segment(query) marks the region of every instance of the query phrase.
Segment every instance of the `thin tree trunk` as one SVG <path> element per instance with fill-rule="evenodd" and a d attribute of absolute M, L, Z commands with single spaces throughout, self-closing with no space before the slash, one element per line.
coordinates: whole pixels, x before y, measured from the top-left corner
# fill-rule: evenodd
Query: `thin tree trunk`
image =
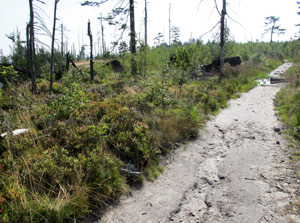
<path fill-rule="evenodd" d="M 271 30 L 271 37 L 270 42 L 270 46 L 272 46 L 273 38 L 274 29 L 275 23 Z"/>
<path fill-rule="evenodd" d="M 94 75 L 93 64 L 94 64 L 93 57 L 93 39 L 90 26 L 90 21 L 88 21 L 88 35 L 90 39 L 90 71 L 91 81 L 95 80 L 94 79 Z"/>
<path fill-rule="evenodd" d="M 104 33 L 104 28 L 103 23 L 102 19 L 103 21 L 102 17 L 102 13 L 101 15 L 101 28 L 102 42 L 102 54 L 104 55 L 106 50 L 105 48 Z"/>
<path fill-rule="evenodd" d="M 36 72 L 34 62 L 35 62 L 34 57 L 35 53 L 34 34 L 34 15 L 33 4 L 33 0 L 29 0 L 30 16 L 29 28 L 30 32 L 29 41 L 30 42 L 29 46 L 29 60 L 30 70 L 32 82 L 32 92 L 35 93 L 36 93 Z"/>
<path fill-rule="evenodd" d="M 26 53 L 27 61 L 29 61 L 30 57 L 30 23 L 28 23 L 26 27 Z"/>
<path fill-rule="evenodd" d="M 63 42 L 64 39 L 63 34 L 64 36 L 63 28 L 63 24 L 61 24 L 61 53 L 63 57 L 64 53 L 64 40 Z"/>
<path fill-rule="evenodd" d="M 135 26 L 134 9 L 134 0 L 130 0 L 130 51 L 132 55 L 131 62 L 132 75 L 135 75 L 137 72 L 137 67 L 136 62 L 134 57 L 136 54 L 136 39 Z"/>
<path fill-rule="evenodd" d="M 171 2 L 169 5 L 169 45 L 171 45 Z"/>
<path fill-rule="evenodd" d="M 50 96 L 52 94 L 53 80 L 54 64 L 54 49 L 55 37 L 56 21 L 56 17 L 57 5 L 59 1 L 60 0 L 55 0 L 54 11 L 53 28 L 52 37 L 51 54 L 51 59 L 50 76 L 50 83 L 49 92 Z"/>
<path fill-rule="evenodd" d="M 148 36 L 148 26 L 147 28 L 148 20 L 147 4 L 147 0 L 145 0 L 145 42 L 144 57 L 144 77 L 146 76 L 147 70 L 147 50 L 148 48 L 147 49 L 148 42 L 147 44 L 148 40 L 147 42 Z"/>
<path fill-rule="evenodd" d="M 66 57 L 66 72 L 69 72 L 69 67 L 70 61 L 71 59 L 70 58 L 70 54 L 71 53 L 67 52 Z"/>
<path fill-rule="evenodd" d="M 221 77 L 223 77 L 223 70 L 224 66 L 225 52 L 224 47 L 225 49 L 225 24 L 226 8 L 226 0 L 223 0 L 223 8 L 221 14 L 221 25 L 220 42 L 221 51 L 220 54 L 220 65 Z"/>
<path fill-rule="evenodd" d="M 148 33 L 147 35 L 148 29 L 147 31 L 148 27 L 147 26 L 148 20 L 147 5 L 147 0 L 145 0 L 145 46 L 147 46 L 147 41 Z"/>

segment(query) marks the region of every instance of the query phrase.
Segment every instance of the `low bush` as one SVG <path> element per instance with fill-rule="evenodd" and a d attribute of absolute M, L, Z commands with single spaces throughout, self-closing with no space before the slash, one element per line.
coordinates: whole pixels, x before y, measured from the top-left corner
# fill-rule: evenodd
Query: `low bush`
<path fill-rule="evenodd" d="M 255 86 L 255 80 L 264 75 L 280 62 L 276 59 L 263 58 L 259 61 L 250 60 L 235 68 L 225 66 L 226 78 L 221 80 L 215 76 L 203 81 L 193 79 L 188 75 L 191 68 L 194 72 L 202 59 L 206 61 L 191 45 L 185 50 L 178 50 L 164 46 L 149 51 L 147 73 L 144 77 L 133 77 L 126 72 L 130 57 L 124 57 L 125 74 L 114 74 L 102 61 L 95 64 L 96 72 L 95 82 L 91 83 L 86 74 L 82 77 L 76 73 L 65 74 L 59 82 L 54 82 L 53 89 L 54 95 L 48 96 L 49 81 L 42 79 L 37 81 L 38 94 L 34 95 L 30 94 L 30 84 L 26 82 L 8 86 L 0 97 L 0 131 L 5 132 L 20 128 L 27 128 L 30 132 L 15 137 L 10 134 L 0 140 L 0 220 L 7 222 L 74 222 L 98 209 L 102 211 L 110 201 L 117 199 L 127 188 L 127 183 L 136 182 L 140 183 L 145 176 L 152 180 L 159 175 L 163 168 L 159 166 L 160 156 L 177 147 L 181 143 L 197 136 L 199 129 L 211 115 L 217 114 L 221 108 L 227 107 L 227 101 L 242 92 Z M 168 57 L 168 50 L 180 53 L 181 61 L 171 68 L 164 65 Z M 131 176 L 129 167 L 141 174 L 137 177 Z M 198 42 L 196 46 L 204 50 L 205 46 Z M 214 50 L 216 45 L 209 43 L 209 49 Z M 164 58 L 163 64 L 159 58 Z M 214 52 L 210 52 L 211 58 Z"/>

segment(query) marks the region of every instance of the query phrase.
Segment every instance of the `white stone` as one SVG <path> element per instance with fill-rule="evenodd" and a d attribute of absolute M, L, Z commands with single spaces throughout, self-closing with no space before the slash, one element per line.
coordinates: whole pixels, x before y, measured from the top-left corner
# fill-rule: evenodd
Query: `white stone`
<path fill-rule="evenodd" d="M 18 135 L 23 134 L 29 131 L 28 129 L 19 129 L 12 131 L 13 136 L 17 136 Z M 6 132 L 2 134 L 1 135 L 2 138 L 6 136 L 8 133 L 9 132 Z"/>

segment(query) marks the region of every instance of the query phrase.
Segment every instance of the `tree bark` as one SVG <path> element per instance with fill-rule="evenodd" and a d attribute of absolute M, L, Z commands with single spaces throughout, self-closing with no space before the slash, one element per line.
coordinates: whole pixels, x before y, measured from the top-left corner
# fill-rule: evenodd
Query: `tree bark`
<path fill-rule="evenodd" d="M 34 31 L 34 15 L 33 4 L 33 0 L 29 0 L 30 15 L 29 30 L 29 59 L 30 71 L 32 83 L 32 92 L 35 93 L 36 93 L 36 72 L 34 62 L 35 64 L 34 56 L 35 56 Z"/>
<path fill-rule="evenodd" d="M 52 37 L 51 54 L 51 59 L 50 76 L 50 83 L 49 92 L 50 96 L 52 94 L 53 80 L 54 64 L 54 49 L 55 37 L 56 21 L 56 17 L 57 5 L 59 1 L 60 0 L 55 0 L 54 11 L 53 28 Z"/>
<path fill-rule="evenodd" d="M 134 0 L 130 0 L 130 49 L 131 53 L 135 55 L 136 53 L 136 41 L 135 24 L 135 19 L 134 15 L 135 17 L 134 10 Z"/>
<path fill-rule="evenodd" d="M 93 56 L 93 39 L 90 26 L 90 21 L 88 21 L 88 35 L 90 39 L 90 71 L 91 81 L 95 80 L 94 79 L 94 74 L 93 63 L 94 65 Z"/>
<path fill-rule="evenodd" d="M 80 73 L 82 78 L 84 78 L 84 74 L 83 73 L 76 65 L 72 59 L 71 57 L 70 60 L 70 61 L 73 67 Z"/>
<path fill-rule="evenodd" d="M 66 72 L 69 72 L 69 66 L 71 58 L 70 59 L 70 54 L 71 53 L 67 52 L 66 57 Z"/>
<path fill-rule="evenodd" d="M 169 5 L 169 45 L 171 45 L 171 2 Z"/>
<path fill-rule="evenodd" d="M 147 0 L 145 0 L 145 46 L 147 46 L 147 41 L 148 33 L 147 35 L 148 30 L 147 23 L 148 23 L 148 19 L 147 4 Z"/>
<path fill-rule="evenodd" d="M 105 48 L 104 33 L 104 28 L 103 23 L 102 19 L 103 21 L 102 17 L 102 13 L 101 15 L 101 28 L 102 42 L 102 55 L 104 55 L 106 50 Z"/>
<path fill-rule="evenodd" d="M 132 55 L 131 62 L 131 71 L 132 75 L 135 75 L 137 72 L 137 67 L 136 62 L 134 57 L 136 54 L 136 39 L 135 26 L 134 9 L 134 0 L 130 0 L 130 51 Z"/>
<path fill-rule="evenodd" d="M 221 77 L 223 77 L 223 72 L 225 56 L 225 49 L 224 51 L 225 45 L 225 24 L 226 8 L 226 0 L 223 0 L 223 8 L 221 14 L 221 24 L 220 41 L 220 45 L 221 49 L 220 56 L 220 65 Z"/>
<path fill-rule="evenodd" d="M 26 30 L 26 53 L 27 61 L 29 61 L 30 57 L 30 23 L 27 23 Z"/>
<path fill-rule="evenodd" d="M 274 23 L 273 27 L 272 25 L 271 33 L 270 46 L 272 46 L 273 38 L 274 29 L 275 23 Z"/>
<path fill-rule="evenodd" d="M 63 28 L 63 24 L 61 24 L 61 53 L 63 57 L 64 55 L 64 35 Z"/>

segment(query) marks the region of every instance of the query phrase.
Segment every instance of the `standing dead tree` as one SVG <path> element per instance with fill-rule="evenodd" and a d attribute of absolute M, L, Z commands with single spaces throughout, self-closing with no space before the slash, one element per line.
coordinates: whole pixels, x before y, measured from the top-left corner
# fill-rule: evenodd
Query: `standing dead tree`
<path fill-rule="evenodd" d="M 171 45 L 171 2 L 169 5 L 169 45 Z"/>
<path fill-rule="evenodd" d="M 104 55 L 106 51 L 105 43 L 104 38 L 104 28 L 103 23 L 102 19 L 103 21 L 102 13 L 100 19 L 101 25 L 101 29 L 102 43 L 102 55 Z"/>
<path fill-rule="evenodd" d="M 55 48 L 54 50 L 55 37 L 56 23 L 57 17 L 56 19 L 57 5 L 59 1 L 60 0 L 55 0 L 54 9 L 53 27 L 52 37 L 51 52 L 51 62 L 50 67 L 51 65 L 50 70 L 50 83 L 49 92 L 50 96 L 52 94 L 53 82 L 54 63 L 54 54 Z"/>
<path fill-rule="evenodd" d="M 93 56 L 93 38 L 91 30 L 90 21 L 88 21 L 88 32 L 87 36 L 88 35 L 90 39 L 90 71 L 91 81 L 95 80 L 94 79 L 94 74 L 93 63 L 94 65 Z"/>
<path fill-rule="evenodd" d="M 134 9 L 134 0 L 130 0 L 130 7 L 129 12 L 130 10 L 130 51 L 132 55 L 131 62 L 131 71 L 132 75 L 135 75 L 137 72 L 137 66 L 136 61 L 134 57 L 136 54 L 136 38 L 135 25 L 135 21 L 134 14 L 135 16 Z"/>
<path fill-rule="evenodd" d="M 61 25 L 61 53 L 63 57 L 64 55 L 64 31 L 63 22 Z"/>
<path fill-rule="evenodd" d="M 225 76 L 223 74 L 224 63 L 225 57 L 225 17 L 227 13 L 226 10 L 226 0 L 223 0 L 223 8 L 221 14 L 221 21 L 220 38 L 220 46 L 221 50 L 220 55 L 220 65 L 221 77 Z"/>
<path fill-rule="evenodd" d="M 35 93 L 36 91 L 36 72 L 34 62 L 35 64 L 34 56 L 35 58 L 35 51 L 34 32 L 34 13 L 33 4 L 33 0 L 29 0 L 30 18 L 29 24 L 27 28 L 28 28 L 29 32 L 29 52 L 28 50 L 29 61 L 30 71 L 32 83 L 32 92 Z"/>
<path fill-rule="evenodd" d="M 300 39 L 300 28 L 299 30 L 295 35 L 295 36 L 299 41 Z M 297 1 L 298 9 L 300 10 L 300 1 Z M 300 27 L 300 23 L 298 24 L 295 25 L 299 27 Z M 299 15 L 300 15 L 300 11 L 298 12 L 296 13 Z"/>
<path fill-rule="evenodd" d="M 134 0 L 119 0 L 112 10 L 105 19 L 108 23 L 110 25 L 117 25 L 121 31 L 122 32 L 119 39 L 115 41 L 114 46 L 117 46 L 127 28 L 128 17 L 129 15 L 130 25 L 130 30 L 129 34 L 130 38 L 130 51 L 132 55 L 131 64 L 131 72 L 134 76 L 137 72 L 137 67 L 136 62 L 134 57 L 136 54 L 136 42 L 135 21 Z M 98 6 L 110 0 L 103 0 L 101 1 L 85 1 L 80 4 L 83 6 Z"/>
<path fill-rule="evenodd" d="M 147 0 L 145 0 L 145 16 L 144 20 L 145 30 L 145 38 L 144 36 L 145 40 L 145 44 L 147 47 L 148 41 L 147 42 L 148 37 L 148 17 L 147 4 Z"/>
<path fill-rule="evenodd" d="M 41 14 L 45 14 L 45 13 L 41 7 L 34 3 L 36 2 L 41 4 L 45 4 L 44 0 L 29 0 L 29 22 L 27 25 L 26 29 L 27 49 L 27 55 L 28 59 L 29 67 L 32 83 L 32 92 L 35 93 L 36 91 L 36 79 L 38 71 L 36 64 L 35 58 L 36 44 L 37 43 L 48 46 L 42 42 L 38 39 L 37 40 L 36 35 L 42 34 L 41 35 L 51 36 L 51 32 L 48 30 L 47 26 L 43 20 Z"/>

